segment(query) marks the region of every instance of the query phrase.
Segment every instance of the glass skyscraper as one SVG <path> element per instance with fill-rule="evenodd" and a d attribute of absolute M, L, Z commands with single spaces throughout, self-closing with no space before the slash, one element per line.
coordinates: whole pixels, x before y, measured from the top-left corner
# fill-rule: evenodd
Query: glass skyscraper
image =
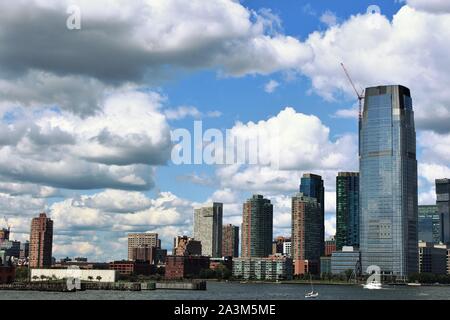
<path fill-rule="evenodd" d="M 436 205 L 418 205 L 418 241 L 429 242 L 439 244 L 441 241 L 441 227 L 440 216 Z"/>
<path fill-rule="evenodd" d="M 404 278 L 409 274 L 418 272 L 417 180 L 416 139 L 412 101 L 409 88 L 397 85 L 366 88 L 364 108 L 359 130 L 360 176 L 360 246 L 362 257 L 362 271 L 366 272 L 368 266 L 375 265 L 380 266 L 382 274 L 389 274 Z"/>
<path fill-rule="evenodd" d="M 440 217 L 441 225 L 441 236 L 442 242 L 446 244 L 450 244 L 450 179 L 436 179 L 435 184 L 436 182 L 436 202 L 438 213 Z"/>
<path fill-rule="evenodd" d="M 342 246 L 354 246 L 359 247 L 359 172 L 339 172 L 336 178 L 336 250 L 342 250 Z"/>
<path fill-rule="evenodd" d="M 308 197 L 315 198 L 320 206 L 320 236 L 321 234 L 320 243 L 320 256 L 323 256 L 325 252 L 325 244 L 324 240 L 325 236 L 325 225 L 324 227 L 325 219 L 325 210 L 324 193 L 325 195 L 324 187 L 324 183 L 321 176 L 309 173 L 307 173 L 302 175 L 300 186 L 300 191 L 303 195 Z"/>

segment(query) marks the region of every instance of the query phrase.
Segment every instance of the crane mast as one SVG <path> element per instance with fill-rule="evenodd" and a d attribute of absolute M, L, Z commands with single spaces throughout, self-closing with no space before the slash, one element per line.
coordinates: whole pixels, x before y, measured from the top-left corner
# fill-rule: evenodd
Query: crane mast
<path fill-rule="evenodd" d="M 361 93 L 359 93 L 351 77 L 344 64 L 342 62 L 341 65 L 347 78 L 353 89 L 358 99 L 359 105 L 358 116 L 360 120 L 362 117 L 362 110 L 363 106 L 362 104 L 365 97 L 364 93 L 364 89 L 361 89 Z"/>

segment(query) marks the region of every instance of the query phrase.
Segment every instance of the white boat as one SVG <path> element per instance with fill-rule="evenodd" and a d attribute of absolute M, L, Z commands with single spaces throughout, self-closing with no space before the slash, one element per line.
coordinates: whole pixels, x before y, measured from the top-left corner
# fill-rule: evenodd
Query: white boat
<path fill-rule="evenodd" d="M 317 298 L 319 295 L 319 293 L 314 291 L 311 275 L 310 275 L 311 291 L 311 292 L 305 294 L 305 298 L 307 299 L 312 298 Z"/>
<path fill-rule="evenodd" d="M 375 281 L 368 283 L 363 286 L 365 290 L 366 289 L 372 289 L 370 290 L 378 289 L 382 289 L 382 284 L 380 282 L 376 282 Z"/>
<path fill-rule="evenodd" d="M 421 284 L 419 283 L 407 283 L 408 286 L 421 286 Z"/>
<path fill-rule="evenodd" d="M 305 294 L 305 298 L 315 298 L 319 296 L 319 293 L 317 292 L 312 291 L 310 292 Z"/>

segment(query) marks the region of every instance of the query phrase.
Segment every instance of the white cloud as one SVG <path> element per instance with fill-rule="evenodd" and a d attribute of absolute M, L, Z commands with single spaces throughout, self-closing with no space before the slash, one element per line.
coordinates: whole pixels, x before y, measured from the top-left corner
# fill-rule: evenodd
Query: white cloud
<path fill-rule="evenodd" d="M 434 15 L 415 10 L 408 6 L 403 6 L 393 17 L 392 21 L 379 14 L 361 14 L 353 16 L 341 24 L 328 29 L 324 32 L 312 32 L 305 42 L 314 53 L 314 57 L 301 67 L 302 73 L 311 78 L 313 90 L 326 99 L 331 100 L 339 98 L 341 92 L 345 92 L 354 99 L 354 93 L 341 68 L 340 62 L 344 62 L 358 88 L 386 84 L 402 84 L 410 87 L 414 102 L 417 125 L 419 129 L 428 129 L 440 132 L 450 132 L 450 94 L 446 87 L 446 83 L 450 82 L 450 64 L 446 57 L 450 55 L 450 20 L 447 15 Z"/>
<path fill-rule="evenodd" d="M 102 104 L 102 112 L 84 119 L 69 112 L 43 108 L 41 109 L 13 108 L 13 116 L 8 123 L 0 123 L 0 132 L 5 133 L 0 141 L 0 177 L 13 182 L 39 184 L 56 188 L 85 189 L 108 188 L 145 190 L 153 186 L 153 166 L 164 164 L 169 158 L 172 145 L 169 128 L 165 117 L 160 110 L 164 99 L 157 93 L 119 90 L 106 97 Z"/>
<path fill-rule="evenodd" d="M 333 117 L 337 118 L 350 119 L 357 119 L 359 114 L 358 107 L 351 107 L 353 108 L 345 109 L 340 109 L 335 112 L 333 116 Z"/>
<path fill-rule="evenodd" d="M 329 27 L 331 27 L 337 24 L 337 18 L 336 14 L 328 10 L 321 15 L 320 20 L 321 22 L 325 24 Z"/>
<path fill-rule="evenodd" d="M 205 113 L 200 112 L 196 107 L 188 106 L 182 106 L 172 109 L 168 109 L 164 110 L 165 117 L 169 120 L 178 120 L 183 119 L 187 117 L 192 117 L 198 119 L 204 117 L 208 117 L 212 118 L 219 117 L 221 116 L 221 112 L 216 110 L 217 111 L 209 111 Z"/>
<path fill-rule="evenodd" d="M 406 0 L 407 4 L 412 7 L 417 9 L 433 13 L 450 13 L 450 5 L 449 1 L 445 0 Z"/>
<path fill-rule="evenodd" d="M 267 83 L 266 83 L 264 87 L 264 91 L 267 93 L 272 93 L 276 90 L 279 85 L 280 84 L 276 81 L 272 79 Z"/>

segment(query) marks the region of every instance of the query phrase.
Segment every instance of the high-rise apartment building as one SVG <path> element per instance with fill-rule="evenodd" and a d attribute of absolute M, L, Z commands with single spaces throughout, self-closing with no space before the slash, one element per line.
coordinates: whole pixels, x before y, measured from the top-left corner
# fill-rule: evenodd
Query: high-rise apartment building
<path fill-rule="evenodd" d="M 362 259 L 362 271 L 366 273 L 368 266 L 375 265 L 380 266 L 382 274 L 388 274 L 403 278 L 418 271 L 417 184 L 416 139 L 412 102 L 409 88 L 397 85 L 366 88 L 364 108 L 360 124 L 359 136 L 360 172 L 360 248 Z"/>
<path fill-rule="evenodd" d="M 418 240 L 425 242 L 438 244 L 442 241 L 441 238 L 441 219 L 436 205 L 418 205 Z"/>
<path fill-rule="evenodd" d="M 147 251 L 151 250 L 152 247 L 160 248 L 160 241 L 157 233 L 129 233 L 128 236 L 128 260 L 133 261 L 138 260 L 142 260 L 146 256 L 145 252 L 145 248 L 147 248 Z M 135 250 L 138 249 L 140 250 Z"/>
<path fill-rule="evenodd" d="M 352 246 L 359 247 L 359 172 L 339 172 L 336 178 L 336 249 L 341 251 L 343 246 Z"/>
<path fill-rule="evenodd" d="M 435 183 L 436 185 L 436 202 L 438 213 L 440 217 L 441 223 L 441 236 L 442 242 L 446 244 L 450 244 L 450 179 L 436 179 Z"/>
<path fill-rule="evenodd" d="M 323 245 L 321 229 L 323 224 L 321 213 L 322 209 L 316 198 L 306 196 L 302 193 L 297 193 L 292 199 L 292 217 L 291 240 L 291 255 L 295 263 L 295 274 L 302 274 L 304 271 L 304 266 L 306 260 L 310 264 L 312 263 L 318 266 L 320 262 L 321 248 Z"/>
<path fill-rule="evenodd" d="M 320 229 L 321 236 L 320 245 L 320 256 L 324 255 L 325 248 L 324 244 L 325 236 L 325 204 L 324 200 L 325 195 L 324 182 L 321 176 L 309 173 L 307 173 L 302 175 L 300 186 L 300 192 L 305 196 L 315 198 L 320 206 L 320 218 L 322 222 Z"/>
<path fill-rule="evenodd" d="M 269 199 L 264 198 L 262 195 L 254 195 L 243 204 L 243 216 L 241 242 L 241 257 L 266 257 L 270 255 L 272 251 L 273 223 L 273 206 Z"/>
<path fill-rule="evenodd" d="M 231 224 L 226 224 L 228 225 L 223 226 L 222 239 L 222 255 L 226 257 L 226 256 L 237 257 L 239 256 L 239 227 Z"/>
<path fill-rule="evenodd" d="M 194 209 L 194 238 L 200 241 L 202 246 L 202 255 L 212 257 L 222 257 L 222 238 L 223 204 L 214 202 L 211 206 L 207 206 L 200 208 Z"/>
<path fill-rule="evenodd" d="M 29 268 L 41 268 L 50 267 L 52 264 L 52 254 L 53 232 L 53 220 L 47 217 L 45 213 L 40 213 L 38 217 L 33 218 L 31 224 L 30 240 L 29 249 Z"/>

